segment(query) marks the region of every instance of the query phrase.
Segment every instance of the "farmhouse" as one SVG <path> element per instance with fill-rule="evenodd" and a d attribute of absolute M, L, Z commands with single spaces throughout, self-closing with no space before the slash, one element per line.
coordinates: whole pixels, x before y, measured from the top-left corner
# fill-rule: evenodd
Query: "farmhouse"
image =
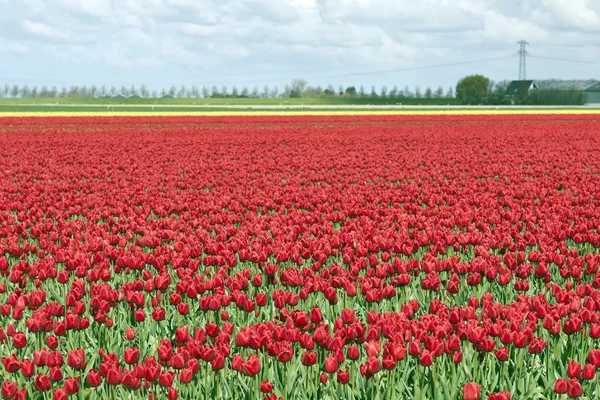
<path fill-rule="evenodd" d="M 529 94 L 533 90 L 538 90 L 538 87 L 535 81 L 531 80 L 513 80 L 510 84 L 506 90 L 505 96 L 521 96 Z"/>

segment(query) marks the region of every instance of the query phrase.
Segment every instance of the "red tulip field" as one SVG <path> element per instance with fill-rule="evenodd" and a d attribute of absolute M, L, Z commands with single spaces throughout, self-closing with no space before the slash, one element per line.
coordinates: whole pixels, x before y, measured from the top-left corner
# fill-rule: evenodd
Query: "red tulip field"
<path fill-rule="evenodd" d="M 383 115 L 307 116 L 0 117 L 0 378 L 2 399 L 302 399 L 517 400 L 600 398 L 600 116 L 596 115 Z"/>

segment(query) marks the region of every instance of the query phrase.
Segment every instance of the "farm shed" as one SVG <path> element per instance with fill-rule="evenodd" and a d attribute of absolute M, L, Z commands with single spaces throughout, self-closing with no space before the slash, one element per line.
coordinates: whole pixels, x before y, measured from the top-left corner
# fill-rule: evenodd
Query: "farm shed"
<path fill-rule="evenodd" d="M 600 81 L 592 80 L 560 80 L 555 81 L 550 81 L 542 83 L 540 81 L 540 91 L 576 91 L 584 93 L 584 104 L 600 104 Z"/>

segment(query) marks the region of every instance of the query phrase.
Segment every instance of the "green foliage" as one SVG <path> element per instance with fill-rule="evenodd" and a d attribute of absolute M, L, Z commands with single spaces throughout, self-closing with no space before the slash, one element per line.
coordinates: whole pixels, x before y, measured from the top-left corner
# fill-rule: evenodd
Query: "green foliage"
<path fill-rule="evenodd" d="M 490 81 L 489 78 L 479 75 L 471 75 L 463 78 L 457 83 L 456 90 L 456 97 L 461 104 L 480 104 L 487 98 Z"/>

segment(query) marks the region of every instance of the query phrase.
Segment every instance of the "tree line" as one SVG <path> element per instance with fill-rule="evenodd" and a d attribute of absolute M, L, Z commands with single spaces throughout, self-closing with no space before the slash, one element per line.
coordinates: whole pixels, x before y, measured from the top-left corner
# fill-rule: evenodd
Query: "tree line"
<path fill-rule="evenodd" d="M 106 98 L 122 96 L 127 97 L 158 98 L 164 97 L 173 98 L 319 98 L 336 97 L 359 98 L 414 98 L 437 99 L 454 97 L 454 87 L 449 87 L 445 90 L 441 86 L 436 89 L 428 87 L 422 89 L 417 85 L 413 90 L 408 86 L 400 87 L 396 85 L 389 87 L 384 85 L 378 88 L 373 86 L 367 91 L 364 86 L 357 87 L 353 86 L 346 87 L 329 85 L 324 88 L 320 86 L 310 86 L 306 80 L 296 79 L 281 89 L 277 86 L 271 87 L 267 85 L 261 88 L 255 87 L 219 86 L 203 87 L 183 85 L 160 89 L 150 89 L 145 85 L 118 86 L 74 85 L 66 87 L 48 86 L 11 85 L 7 84 L 0 86 L 0 98 Z"/>
<path fill-rule="evenodd" d="M 463 78 L 457 83 L 456 92 L 456 98 L 458 103 L 468 105 L 583 105 L 585 102 L 585 91 L 573 88 L 553 89 L 552 85 L 557 80 L 539 80 L 535 81 L 538 87 L 543 89 L 530 88 L 527 84 L 520 85 L 517 89 L 516 93 L 506 93 L 512 81 L 506 81 L 495 82 L 484 76 L 480 75 L 471 75 Z"/>

